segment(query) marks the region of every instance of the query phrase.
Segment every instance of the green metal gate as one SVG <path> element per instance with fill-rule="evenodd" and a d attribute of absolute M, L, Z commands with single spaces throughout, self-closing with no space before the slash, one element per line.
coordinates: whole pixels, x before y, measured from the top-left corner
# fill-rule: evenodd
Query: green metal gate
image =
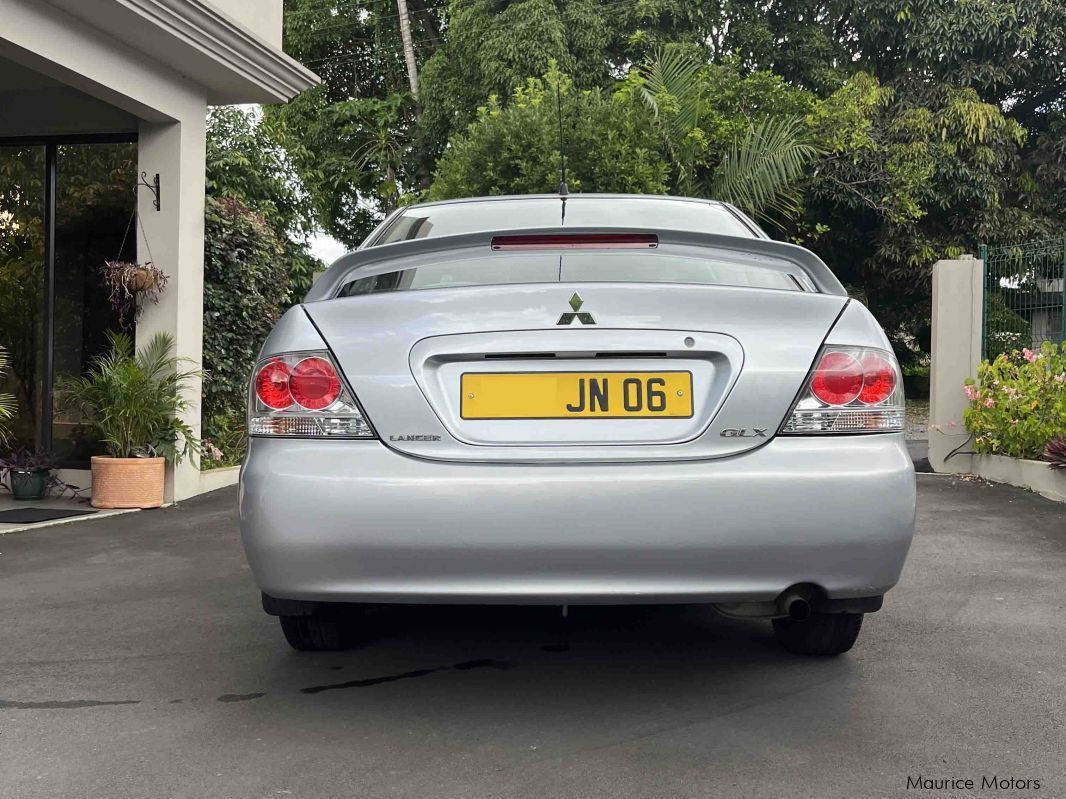
<path fill-rule="evenodd" d="M 1044 341 L 1059 343 L 1066 340 L 1066 279 L 1066 237 L 998 247 L 980 246 L 980 257 L 984 265 L 984 288 L 982 342 L 983 358 L 990 360 L 1002 353 L 1027 348 L 1038 349 Z"/>

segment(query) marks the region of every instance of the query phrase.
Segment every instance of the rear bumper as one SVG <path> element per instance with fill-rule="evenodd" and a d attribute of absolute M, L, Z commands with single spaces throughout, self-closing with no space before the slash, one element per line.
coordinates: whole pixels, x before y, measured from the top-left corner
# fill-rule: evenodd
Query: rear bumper
<path fill-rule="evenodd" d="M 879 596 L 897 582 L 913 535 L 915 504 L 914 471 L 901 434 L 846 437 L 778 437 L 753 452 L 712 461 L 637 464 L 515 465 L 428 462 L 400 455 L 376 441 L 330 441 L 253 439 L 241 478 L 241 536 L 258 586 L 268 595 L 286 599 L 364 602 L 604 603 L 769 601 L 797 582 L 818 585 L 830 599 Z"/>

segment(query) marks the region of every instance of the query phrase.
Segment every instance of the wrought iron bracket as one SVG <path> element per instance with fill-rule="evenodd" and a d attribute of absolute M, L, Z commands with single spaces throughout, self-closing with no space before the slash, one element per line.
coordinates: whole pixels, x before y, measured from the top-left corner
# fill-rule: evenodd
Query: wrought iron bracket
<path fill-rule="evenodd" d="M 156 211 L 160 211 L 161 208 L 160 173 L 155 174 L 154 179 L 149 183 L 146 172 L 142 171 L 140 177 L 139 185 L 147 188 L 153 192 L 154 198 L 153 204 Z"/>

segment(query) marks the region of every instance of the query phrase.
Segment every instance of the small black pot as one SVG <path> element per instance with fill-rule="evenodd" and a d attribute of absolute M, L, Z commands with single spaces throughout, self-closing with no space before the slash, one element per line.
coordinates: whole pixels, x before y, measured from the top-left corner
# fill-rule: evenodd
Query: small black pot
<path fill-rule="evenodd" d="M 11 469 L 7 472 L 13 499 L 18 500 L 39 500 L 43 498 L 47 489 L 50 475 L 50 471 L 46 469 L 42 470 L 31 470 Z"/>

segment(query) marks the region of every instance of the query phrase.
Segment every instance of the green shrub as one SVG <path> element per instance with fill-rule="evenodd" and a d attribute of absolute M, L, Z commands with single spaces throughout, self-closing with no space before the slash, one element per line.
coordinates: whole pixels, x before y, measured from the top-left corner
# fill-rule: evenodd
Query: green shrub
<path fill-rule="evenodd" d="M 219 415 L 205 420 L 203 424 L 204 430 L 210 432 L 210 436 L 203 438 L 203 451 L 201 459 L 201 468 L 207 470 L 240 465 L 246 450 L 246 429 L 244 419 L 223 415 Z"/>
<path fill-rule="evenodd" d="M 963 413 L 967 429 L 974 435 L 974 451 L 984 454 L 1000 454 L 1018 458 L 1039 459 L 1052 438 L 1066 434 L 1066 346 L 1045 343 L 1039 353 L 1027 349 L 1009 354 L 1001 354 L 979 366 L 977 382 L 968 379 L 965 389 L 971 404 Z"/>
<path fill-rule="evenodd" d="M 229 197 L 218 199 L 208 197 L 205 221 L 204 326 L 203 362 L 208 375 L 204 388 L 202 412 L 203 436 L 222 452 L 222 460 L 208 459 L 215 465 L 239 462 L 243 454 L 243 436 L 234 436 L 232 431 L 243 427 L 249 374 L 263 342 L 288 302 L 290 287 L 284 244 L 262 216 L 253 212 L 239 200 Z M 227 451 L 226 446 L 240 448 L 237 452 Z"/>
<path fill-rule="evenodd" d="M 988 296 L 985 314 L 986 341 L 985 345 L 986 355 L 990 361 L 994 360 L 1001 354 L 1008 354 L 1019 351 L 1032 342 L 1032 325 L 1008 306 L 1001 295 L 991 291 Z"/>

